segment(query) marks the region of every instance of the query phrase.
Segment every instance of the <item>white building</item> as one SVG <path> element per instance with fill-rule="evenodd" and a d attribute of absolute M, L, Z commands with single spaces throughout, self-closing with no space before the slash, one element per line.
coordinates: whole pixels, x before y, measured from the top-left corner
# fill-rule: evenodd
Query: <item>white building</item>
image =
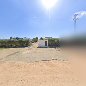
<path fill-rule="evenodd" d="M 39 39 L 38 43 L 38 47 L 48 47 L 48 39 L 44 38 L 46 39 Z"/>

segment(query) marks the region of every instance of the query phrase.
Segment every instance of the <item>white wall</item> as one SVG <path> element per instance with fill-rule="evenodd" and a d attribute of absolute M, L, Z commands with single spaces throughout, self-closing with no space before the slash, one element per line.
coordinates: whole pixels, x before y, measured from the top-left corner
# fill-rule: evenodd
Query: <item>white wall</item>
<path fill-rule="evenodd" d="M 48 48 L 48 40 L 39 40 L 38 43 L 38 47 L 46 47 L 45 45 L 45 41 L 47 41 L 47 46 Z"/>

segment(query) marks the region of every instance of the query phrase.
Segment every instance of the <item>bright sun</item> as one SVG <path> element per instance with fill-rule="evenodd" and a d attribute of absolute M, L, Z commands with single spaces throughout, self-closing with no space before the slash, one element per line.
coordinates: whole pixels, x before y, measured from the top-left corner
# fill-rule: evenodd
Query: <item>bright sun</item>
<path fill-rule="evenodd" d="M 58 0 L 42 0 L 42 3 L 44 7 L 48 10 L 54 7 L 56 4 Z"/>

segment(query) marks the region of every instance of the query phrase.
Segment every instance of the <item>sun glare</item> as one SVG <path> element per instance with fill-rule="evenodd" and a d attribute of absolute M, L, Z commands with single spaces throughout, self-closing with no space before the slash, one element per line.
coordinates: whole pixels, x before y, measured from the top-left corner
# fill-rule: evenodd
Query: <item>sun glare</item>
<path fill-rule="evenodd" d="M 42 3 L 44 7 L 48 10 L 54 7 L 56 4 L 58 0 L 42 0 Z"/>

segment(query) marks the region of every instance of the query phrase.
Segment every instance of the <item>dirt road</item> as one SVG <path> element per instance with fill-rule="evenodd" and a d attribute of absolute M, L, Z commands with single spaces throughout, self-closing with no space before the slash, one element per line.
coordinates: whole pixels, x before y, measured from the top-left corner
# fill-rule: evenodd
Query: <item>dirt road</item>
<path fill-rule="evenodd" d="M 53 60 L 51 59 L 55 60 L 53 59 L 58 60 L 66 60 L 66 56 L 63 54 L 62 54 L 60 49 L 48 48 L 36 48 L 30 47 L 32 48 L 16 48 L 6 49 L 0 50 L 0 61 L 19 61 L 32 62 L 46 60 Z"/>

